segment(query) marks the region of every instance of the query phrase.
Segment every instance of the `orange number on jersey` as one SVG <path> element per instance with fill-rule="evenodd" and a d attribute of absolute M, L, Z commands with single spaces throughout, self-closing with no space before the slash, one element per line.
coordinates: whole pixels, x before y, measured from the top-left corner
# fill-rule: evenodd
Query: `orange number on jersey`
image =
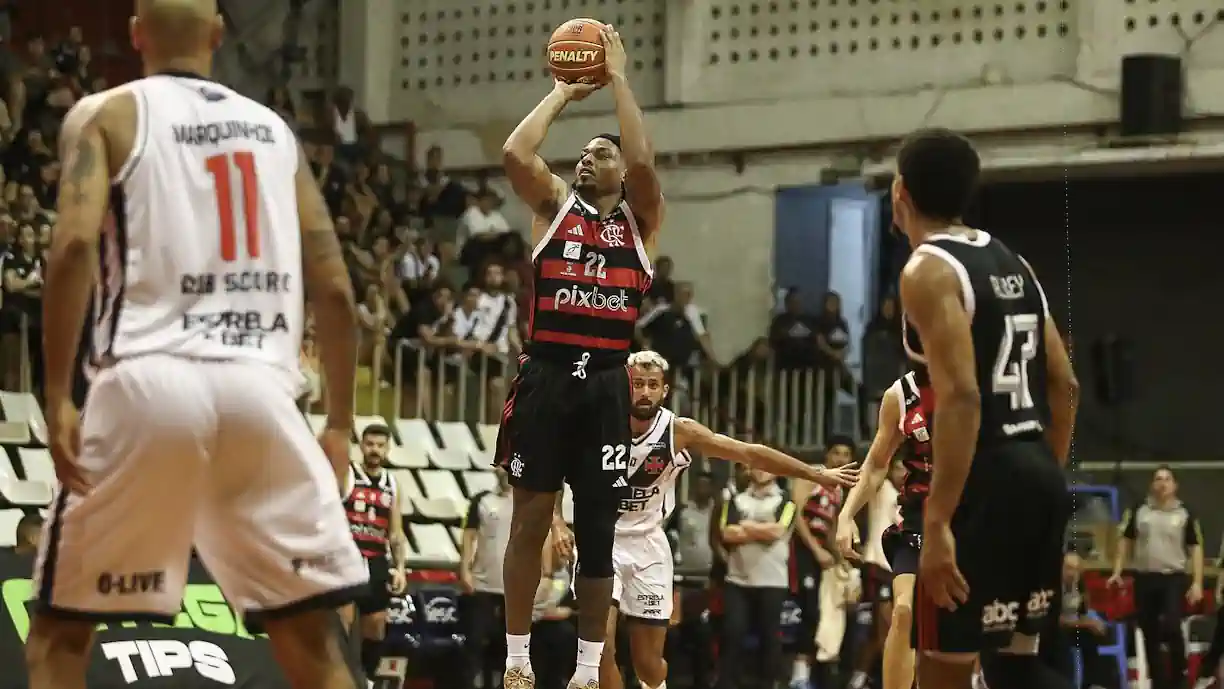
<path fill-rule="evenodd" d="M 237 239 L 231 182 L 231 164 L 238 169 L 242 186 L 242 197 L 247 256 L 256 259 L 260 256 L 258 225 L 258 187 L 253 152 L 237 152 L 212 156 L 206 160 L 206 166 L 214 181 L 220 224 L 220 253 L 223 261 L 230 262 L 237 260 Z"/>

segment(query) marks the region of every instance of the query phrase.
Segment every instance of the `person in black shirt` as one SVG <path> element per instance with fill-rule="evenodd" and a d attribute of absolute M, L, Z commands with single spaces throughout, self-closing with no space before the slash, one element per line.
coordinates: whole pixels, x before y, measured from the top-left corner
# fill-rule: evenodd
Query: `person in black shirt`
<path fill-rule="evenodd" d="M 414 301 L 409 309 L 393 326 L 390 338 L 395 348 L 395 361 L 399 362 L 401 379 L 404 384 L 404 397 L 402 404 L 407 413 L 419 415 L 429 410 L 430 379 L 429 371 L 437 369 L 438 358 L 436 354 L 456 342 L 451 330 L 454 305 L 454 291 L 447 285 L 436 285 L 428 297 Z"/>
<path fill-rule="evenodd" d="M 775 354 L 778 367 L 784 370 L 795 370 L 815 367 L 818 360 L 816 320 L 802 311 L 802 304 L 798 288 L 791 287 L 786 291 L 784 299 L 784 310 L 773 317 L 769 330 L 769 341 Z"/>
<path fill-rule="evenodd" d="M 4 336 L 6 352 L 20 351 L 22 327 L 24 321 L 33 386 L 38 390 L 41 386 L 41 299 L 44 270 L 42 255 L 38 247 L 36 230 L 30 223 L 19 226 L 17 242 L 0 260 L 2 266 L 3 314 L 0 318 L 0 331 Z M 15 390 L 23 389 L 20 377 L 21 358 L 8 358 L 8 368 L 5 372 L 6 389 Z"/>
<path fill-rule="evenodd" d="M 659 303 L 669 303 L 675 300 L 676 283 L 673 278 L 674 262 L 670 256 L 661 256 L 655 262 L 655 274 L 647 294 L 650 298 Z"/>
<path fill-rule="evenodd" d="M 845 367 L 844 361 L 848 350 L 849 340 L 849 326 L 841 311 L 841 296 L 837 293 L 829 290 L 824 297 L 821 314 L 814 319 L 817 347 L 823 358 L 823 364 L 827 370 L 842 372 Z"/>
<path fill-rule="evenodd" d="M 947 129 L 926 129 L 907 137 L 899 153 L 891 194 L 895 222 L 915 248 L 901 275 L 900 290 L 906 325 L 914 327 L 916 338 L 905 341 L 910 356 L 928 367 L 934 399 L 932 479 L 923 514 L 923 537 L 914 605 L 919 686 L 969 689 L 978 654 L 987 685 L 994 689 L 1047 689 L 1067 686 L 1066 680 L 1037 660 L 1038 635 L 1052 617 L 1060 587 L 1064 537 L 1072 506 L 1062 468 L 1068 460 L 1079 386 L 1041 285 L 1028 263 L 985 231 L 963 226 L 961 219 L 975 194 L 981 161 L 969 140 Z"/>
<path fill-rule="evenodd" d="M 38 206 L 43 209 L 51 209 L 56 207 L 58 195 L 61 167 L 58 160 L 48 157 L 43 157 L 38 162 L 38 170 L 37 179 L 33 181 L 31 186 Z"/>

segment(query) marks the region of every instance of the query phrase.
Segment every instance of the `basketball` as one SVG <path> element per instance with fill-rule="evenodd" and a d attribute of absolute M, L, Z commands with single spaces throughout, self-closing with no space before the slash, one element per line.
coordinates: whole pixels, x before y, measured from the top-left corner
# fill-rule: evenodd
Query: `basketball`
<path fill-rule="evenodd" d="M 547 48 L 548 65 L 554 77 L 563 82 L 597 84 L 606 80 L 605 53 L 600 32 L 604 25 L 596 20 L 585 18 L 576 18 L 563 23 L 551 35 Z"/>

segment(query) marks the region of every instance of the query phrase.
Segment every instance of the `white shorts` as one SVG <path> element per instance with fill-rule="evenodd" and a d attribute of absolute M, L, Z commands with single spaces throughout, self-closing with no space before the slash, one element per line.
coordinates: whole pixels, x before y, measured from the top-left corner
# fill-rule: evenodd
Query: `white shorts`
<path fill-rule="evenodd" d="M 40 605 L 51 614 L 90 620 L 170 620 L 179 612 L 193 546 L 234 609 L 257 618 L 345 604 L 365 590 L 369 575 L 352 538 L 334 473 L 295 402 L 296 382 L 290 373 L 254 363 L 196 361 L 166 356 L 146 356 L 118 362 L 95 377 L 83 410 L 81 466 L 91 489 L 85 496 L 59 491 L 44 529 L 36 570 L 36 591 Z"/>
<path fill-rule="evenodd" d="M 642 534 L 616 534 L 613 548 L 614 577 L 612 598 L 622 614 L 648 624 L 667 625 L 671 619 L 673 599 L 673 555 L 669 541 L 662 527 Z"/>

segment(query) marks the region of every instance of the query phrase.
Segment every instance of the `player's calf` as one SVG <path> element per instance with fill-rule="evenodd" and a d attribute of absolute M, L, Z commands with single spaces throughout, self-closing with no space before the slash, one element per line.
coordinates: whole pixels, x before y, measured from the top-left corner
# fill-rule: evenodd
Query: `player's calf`
<path fill-rule="evenodd" d="M 980 661 L 983 679 L 989 689 L 1071 689 L 1071 682 L 1046 664 L 1037 656 L 1038 636 L 1015 634 L 1011 643 L 1003 649 L 982 653 Z"/>
<path fill-rule="evenodd" d="M 529 491 L 515 487 L 513 491 L 513 508 L 511 528 L 504 555 L 503 570 L 507 653 L 505 683 L 508 689 L 522 689 L 533 686 L 534 679 L 530 671 L 530 641 L 531 613 L 542 565 L 542 549 L 552 523 L 556 493 Z"/>
<path fill-rule="evenodd" d="M 274 656 L 293 689 L 356 689 L 352 672 L 345 660 L 339 627 L 331 610 L 311 610 L 277 619 L 268 619 L 264 624 Z"/>
<path fill-rule="evenodd" d="M 84 689 L 86 670 L 92 645 L 95 625 L 85 621 L 58 619 L 38 612 L 33 618 L 25 648 L 25 653 L 30 689 Z"/>
<path fill-rule="evenodd" d="M 387 614 L 384 610 L 364 615 L 361 619 L 361 633 L 362 637 L 361 650 L 361 662 L 367 678 L 374 679 L 383 655 Z"/>
<path fill-rule="evenodd" d="M 656 625 L 654 620 L 646 621 L 634 620 L 629 629 L 631 657 L 635 674 L 644 689 L 664 689 L 667 676 L 668 666 L 664 656 L 666 638 L 668 629 L 666 619 Z"/>

